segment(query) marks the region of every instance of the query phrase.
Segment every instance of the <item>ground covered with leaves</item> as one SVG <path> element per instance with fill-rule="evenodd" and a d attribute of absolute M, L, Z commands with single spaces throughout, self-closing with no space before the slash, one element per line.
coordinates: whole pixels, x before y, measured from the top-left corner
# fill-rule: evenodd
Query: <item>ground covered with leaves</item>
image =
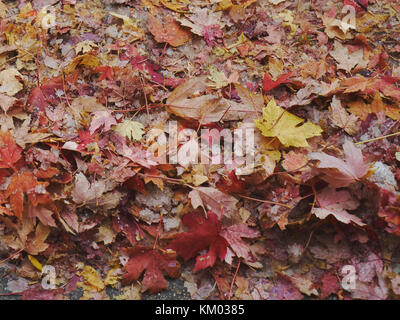
<path fill-rule="evenodd" d="M 0 279 L 0 298 L 17 296 L 26 299 L 138 299 L 157 297 L 164 292 L 181 291 L 166 298 L 221 299 L 394 299 L 400 297 L 399 121 L 400 117 L 400 6 L 397 0 L 324 0 L 302 1 L 276 0 L 97 0 L 93 1 L 57 0 L 12 1 L 4 0 L 0 2 Z M 253 155 L 251 163 L 239 155 L 229 162 L 221 160 L 235 152 L 226 143 L 246 132 L 254 133 L 245 148 Z M 199 147 L 218 145 L 223 141 L 221 154 L 203 154 Z M 55 272 L 55 287 L 42 285 L 50 266 Z M 186 154 L 194 154 L 206 161 L 187 161 Z M 349 287 L 342 278 L 354 275 Z M 176 126 L 176 134 L 167 129 Z"/>

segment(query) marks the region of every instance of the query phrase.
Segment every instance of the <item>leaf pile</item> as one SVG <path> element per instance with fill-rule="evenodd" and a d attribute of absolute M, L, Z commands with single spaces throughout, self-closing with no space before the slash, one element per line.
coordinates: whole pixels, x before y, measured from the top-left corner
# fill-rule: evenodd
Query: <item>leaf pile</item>
<path fill-rule="evenodd" d="M 369 1 L 189 0 L 21 1 L 0 0 L 0 267 L 8 284 L 6 294 L 20 295 L 24 299 L 67 299 L 81 287 L 81 299 L 109 299 L 107 288 L 115 288 L 113 299 L 141 299 L 170 288 L 170 277 L 184 284 L 186 294 L 194 299 L 398 299 L 400 278 L 399 132 L 400 106 L 400 4 L 394 0 Z M 40 287 L 44 266 L 53 266 L 56 271 L 56 289 Z M 342 285 L 343 269 L 354 266 L 357 277 L 354 289 Z"/>

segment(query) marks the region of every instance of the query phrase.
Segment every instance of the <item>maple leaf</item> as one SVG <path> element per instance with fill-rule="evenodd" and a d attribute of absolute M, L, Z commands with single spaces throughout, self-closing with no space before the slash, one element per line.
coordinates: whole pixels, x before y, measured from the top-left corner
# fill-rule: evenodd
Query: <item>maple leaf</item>
<path fill-rule="evenodd" d="M 214 66 L 209 67 L 210 74 L 211 75 L 207 78 L 213 82 L 214 82 L 213 86 L 218 89 L 222 88 L 230 84 L 231 83 L 237 82 L 237 75 L 235 78 L 235 74 L 232 74 L 228 79 L 226 76 L 224 72 L 222 71 L 218 71 L 218 69 Z"/>
<path fill-rule="evenodd" d="M 384 219 L 387 224 L 386 231 L 395 235 L 400 236 L 400 201 L 399 196 L 392 192 L 378 187 L 375 185 L 374 187 L 375 195 L 378 195 L 377 203 L 379 203 L 378 216 Z"/>
<path fill-rule="evenodd" d="M 286 171 L 290 171 L 291 172 L 300 170 L 306 166 L 308 162 L 308 159 L 304 154 L 300 153 L 295 153 L 294 151 L 290 151 L 288 154 L 284 155 L 284 159 L 282 162 L 282 166 Z"/>
<path fill-rule="evenodd" d="M 0 72 L 0 93 L 5 93 L 9 96 L 13 96 L 23 89 L 23 84 L 16 78 L 22 78 L 22 76 L 18 71 L 17 69 L 13 68 L 9 68 Z"/>
<path fill-rule="evenodd" d="M 107 66 L 103 65 L 101 66 L 99 66 L 94 69 L 93 72 L 98 73 L 100 73 L 100 75 L 97 81 L 101 81 L 105 79 L 109 80 L 113 80 L 114 78 L 114 72 L 112 67 L 111 66 Z"/>
<path fill-rule="evenodd" d="M 168 289 L 168 284 L 163 274 L 163 270 L 172 278 L 177 278 L 180 274 L 180 265 L 178 261 L 176 261 L 176 253 L 171 250 L 163 250 L 155 249 L 141 245 L 136 245 L 135 247 L 127 250 L 130 259 L 124 267 L 127 272 L 124 276 L 124 282 L 129 283 L 135 280 L 138 280 L 144 271 L 142 283 L 142 291 L 149 291 L 150 294 L 156 293 Z"/>
<path fill-rule="evenodd" d="M 75 183 L 73 197 L 73 201 L 78 204 L 87 203 L 92 200 L 100 198 L 101 196 L 106 190 L 105 181 L 96 181 L 91 184 L 83 173 L 78 173 L 75 178 Z"/>
<path fill-rule="evenodd" d="M 190 0 L 160 0 L 161 3 L 166 7 L 176 12 L 183 13 L 188 11 L 186 10 L 184 10 L 190 2 L 188 1 Z"/>
<path fill-rule="evenodd" d="M 176 47 L 182 45 L 187 42 L 190 38 L 190 33 L 179 26 L 172 16 L 167 16 L 163 22 L 150 14 L 148 18 L 149 26 L 149 31 L 154 35 L 156 42 L 166 42 L 172 46 Z"/>
<path fill-rule="evenodd" d="M 14 249 L 18 250 L 22 250 L 26 251 L 29 255 L 36 255 L 46 250 L 50 246 L 45 241 L 50 233 L 50 228 L 46 226 L 39 222 L 35 227 L 33 220 L 25 216 L 22 219 L 20 226 L 14 226 L 17 231 L 18 235 L 11 234 L 3 237 L 2 239 L 6 242 L 8 246 Z"/>
<path fill-rule="evenodd" d="M 339 291 L 340 287 L 337 276 L 334 276 L 336 275 L 330 273 L 326 273 L 323 277 L 322 280 L 321 295 L 321 299 L 325 299 L 330 295 L 335 293 Z"/>
<path fill-rule="evenodd" d="M 215 12 L 206 8 L 202 8 L 196 7 L 193 13 L 190 17 L 186 18 L 179 18 L 178 20 L 182 25 L 190 28 L 193 33 L 203 37 L 204 31 L 205 26 L 218 25 L 222 28 L 224 27 L 221 17 L 223 12 Z"/>
<path fill-rule="evenodd" d="M 357 133 L 359 130 L 359 126 L 357 125 L 358 117 L 352 114 L 351 115 L 343 108 L 339 99 L 335 96 L 333 96 L 331 104 L 332 112 L 330 116 L 331 119 L 334 125 L 345 130 L 349 135 L 353 135 Z"/>
<path fill-rule="evenodd" d="M 208 123 L 219 120 L 225 111 L 225 108 L 217 108 L 218 102 L 222 99 L 214 94 L 207 94 L 199 96 L 194 96 L 195 94 L 203 91 L 207 88 L 206 81 L 206 76 L 201 76 L 203 77 L 192 78 L 181 84 L 170 94 L 167 100 L 167 110 L 179 116 L 186 118 L 192 118 L 200 120 L 204 123 Z"/>
<path fill-rule="evenodd" d="M 10 206 L 14 213 L 17 218 L 22 219 L 23 206 L 24 202 L 24 195 L 27 194 L 29 199 L 34 206 L 40 203 L 46 203 L 49 199 L 46 198 L 46 194 L 45 187 L 48 183 L 39 183 L 36 179 L 32 172 L 24 172 L 20 173 L 17 173 L 12 176 L 10 183 L 7 188 L 6 193 L 6 197 L 9 197 L 10 201 Z M 38 196 L 36 192 L 40 193 Z"/>
<path fill-rule="evenodd" d="M 144 126 L 140 122 L 129 120 L 124 120 L 123 122 L 116 125 L 114 129 L 117 132 L 123 136 L 128 138 L 131 139 L 139 141 L 142 137 L 144 133 Z"/>
<path fill-rule="evenodd" d="M 68 74 L 72 73 L 76 68 L 77 67 L 81 65 L 88 67 L 94 68 L 99 66 L 100 62 L 99 58 L 96 56 L 89 53 L 87 53 L 82 55 L 78 56 L 65 67 L 64 71 L 67 75 Z"/>
<path fill-rule="evenodd" d="M 293 72 L 288 73 L 280 76 L 274 81 L 271 77 L 268 72 L 266 72 L 263 79 L 263 90 L 268 92 L 277 87 L 281 84 L 289 82 L 288 80 L 293 74 Z"/>
<path fill-rule="evenodd" d="M 367 61 L 363 60 L 363 49 L 360 49 L 354 52 L 350 53 L 348 48 L 341 45 L 339 41 L 335 41 L 334 50 L 332 50 L 328 53 L 339 63 L 336 68 L 350 72 L 357 65 L 361 68 L 366 66 Z"/>
<path fill-rule="evenodd" d="M 0 168 L 14 168 L 14 164 L 20 160 L 22 155 L 22 149 L 16 145 L 14 139 L 10 133 L 1 131 L 0 134 Z"/>
<path fill-rule="evenodd" d="M 93 112 L 94 115 L 90 126 L 89 131 L 91 135 L 99 128 L 104 125 L 103 131 L 106 132 L 110 130 L 112 125 L 116 125 L 117 123 L 111 111 L 105 111 L 107 110 L 103 111 L 97 111 Z"/>
<path fill-rule="evenodd" d="M 6 113 L 10 108 L 11 107 L 14 105 L 17 100 L 16 98 L 10 97 L 4 94 L 0 94 L 0 106 L 2 110 Z"/>
<path fill-rule="evenodd" d="M 277 137 L 281 143 L 287 147 L 291 146 L 298 147 L 308 147 L 307 139 L 312 137 L 321 135 L 322 130 L 319 126 L 309 122 L 304 123 L 303 125 L 299 126 L 304 120 L 290 113 L 284 109 L 276 105 L 274 98 L 263 109 L 263 117 L 259 119 L 255 120 L 256 125 L 261 131 L 264 136 L 269 137 Z"/>
<path fill-rule="evenodd" d="M 386 116 L 387 116 L 394 120 L 400 120 L 400 108 L 394 105 L 390 105 L 383 102 L 380 92 L 376 92 L 373 100 L 371 104 L 367 103 L 362 99 L 361 99 L 347 103 L 349 106 L 349 111 L 353 114 L 359 117 L 363 120 L 366 120 L 369 114 L 373 113 L 377 114 L 381 112 L 384 112 Z"/>
<path fill-rule="evenodd" d="M 317 201 L 320 208 L 314 208 L 313 212 L 318 218 L 323 219 L 330 215 L 334 216 L 336 220 L 346 224 L 352 223 L 361 226 L 365 226 L 361 219 L 354 215 L 348 213 L 346 210 L 352 210 L 356 209 L 360 205 L 357 201 L 352 198 L 349 192 L 345 190 L 337 191 L 327 186 L 322 192 L 317 195 Z"/>
<path fill-rule="evenodd" d="M 194 209 L 198 208 L 200 206 L 204 207 L 205 206 L 210 210 L 214 212 L 220 213 L 221 216 L 224 211 L 228 215 L 233 212 L 238 201 L 237 199 L 220 191 L 217 189 L 210 187 L 198 187 L 189 192 L 189 197 L 191 200 L 192 205 Z"/>
<path fill-rule="evenodd" d="M 113 217 L 113 227 L 116 232 L 122 232 L 133 246 L 137 244 L 137 239 L 139 239 L 143 236 L 139 227 L 137 223 L 132 217 L 132 215 L 123 213 L 121 213 L 117 216 Z"/>
<path fill-rule="evenodd" d="M 88 285 L 98 291 L 102 291 L 105 287 L 104 283 L 98 271 L 92 267 L 87 265 L 85 265 L 82 270 L 82 271 L 78 273 L 78 275 L 84 278 L 87 285 Z"/>
<path fill-rule="evenodd" d="M 228 242 L 219 234 L 221 230 L 222 225 L 216 214 L 210 211 L 205 219 L 203 215 L 196 212 L 190 213 L 185 215 L 182 220 L 183 224 L 189 228 L 189 232 L 185 232 L 177 234 L 174 240 L 169 244 L 169 248 L 171 248 L 184 258 L 185 261 L 190 259 L 200 252 L 208 248 L 210 248 L 208 252 L 196 258 L 196 262 L 194 272 L 213 266 L 215 264 L 217 257 L 222 261 L 224 260 L 227 250 Z"/>
<path fill-rule="evenodd" d="M 215 41 L 221 38 L 222 38 L 223 34 L 221 29 L 219 25 L 217 24 L 212 25 L 204 26 L 203 33 L 204 39 L 206 42 L 208 46 L 213 46 Z"/>
<path fill-rule="evenodd" d="M 27 105 L 29 107 L 29 111 L 33 111 L 35 107 L 39 110 L 43 111 L 48 107 L 50 103 L 55 104 L 59 102 L 59 98 L 55 95 L 57 90 L 62 90 L 64 86 L 63 84 L 63 80 L 61 76 L 50 79 L 39 86 L 33 89 L 28 96 Z"/>
<path fill-rule="evenodd" d="M 52 133 L 38 132 L 28 132 L 33 128 L 30 126 L 31 122 L 31 116 L 28 116 L 26 120 L 22 123 L 20 127 L 15 130 L 14 137 L 17 144 L 23 148 L 25 148 L 26 144 L 34 144 L 52 135 Z"/>
<path fill-rule="evenodd" d="M 54 212 L 44 206 L 40 205 L 35 207 L 31 205 L 29 208 L 28 212 L 28 216 L 33 218 L 37 217 L 42 223 L 43 225 L 48 226 L 57 227 L 56 223 L 52 216 Z"/>
<path fill-rule="evenodd" d="M 166 103 L 167 111 L 186 119 L 195 119 L 202 124 L 207 124 L 219 121 L 223 119 L 228 121 L 233 120 L 239 120 L 258 112 L 255 109 L 254 103 L 248 104 L 246 102 L 240 103 L 226 99 L 214 93 L 198 95 L 209 87 L 208 86 L 206 81 L 208 76 L 199 76 L 201 77 L 192 78 L 187 80 L 174 89 L 174 90 L 169 96 Z M 245 95 L 246 89 L 240 91 Z M 254 94 L 255 98 L 258 95 Z"/>
<path fill-rule="evenodd" d="M 242 224 L 236 224 L 224 229 L 220 234 L 226 239 L 232 249 L 236 254 L 239 258 L 243 258 L 247 260 L 252 260 L 252 256 L 251 256 L 249 247 L 245 244 L 241 238 L 255 238 L 260 235 L 258 231 L 254 229 L 250 228 L 245 224 L 241 223 Z"/>
<path fill-rule="evenodd" d="M 343 145 L 346 162 L 340 159 L 322 152 L 312 153 L 310 155 L 310 159 L 319 160 L 318 168 L 324 173 L 323 179 L 329 183 L 333 187 L 338 188 L 347 186 L 361 178 L 367 173 L 369 166 L 368 164 L 364 163 L 363 156 L 361 150 L 356 147 L 351 141 L 347 140 Z"/>

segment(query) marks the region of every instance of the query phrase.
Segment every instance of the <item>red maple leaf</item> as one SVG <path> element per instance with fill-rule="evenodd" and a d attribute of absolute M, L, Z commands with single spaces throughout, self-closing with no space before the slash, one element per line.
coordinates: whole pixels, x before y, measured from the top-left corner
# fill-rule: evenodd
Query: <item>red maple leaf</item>
<path fill-rule="evenodd" d="M 115 231 L 118 232 L 123 232 L 123 233 L 127 238 L 132 245 L 135 245 L 137 242 L 137 236 L 142 236 L 142 234 L 138 224 L 137 223 L 132 217 L 132 216 L 126 213 L 121 213 L 117 216 L 113 217 L 113 226 Z"/>
<path fill-rule="evenodd" d="M 124 276 L 124 282 L 129 283 L 135 280 L 138 280 L 144 271 L 142 283 L 143 286 L 142 291 L 149 291 L 150 294 L 154 294 L 168 288 L 168 284 L 163 274 L 163 270 L 172 278 L 176 278 L 180 276 L 180 264 L 176 260 L 176 253 L 171 250 L 163 250 L 155 249 L 141 245 L 138 245 L 133 248 L 128 249 L 127 253 L 131 258 L 124 267 L 127 272 Z"/>
<path fill-rule="evenodd" d="M 60 101 L 56 95 L 56 91 L 63 89 L 63 81 L 60 75 L 60 77 L 53 78 L 47 81 L 40 86 L 35 88 L 31 91 L 27 101 L 28 110 L 31 111 L 36 108 L 42 111 L 50 104 L 54 104 Z"/>
<path fill-rule="evenodd" d="M 100 73 L 100 75 L 97 81 L 101 81 L 105 79 L 109 80 L 113 80 L 114 76 L 113 68 L 109 66 L 99 66 L 94 69 L 95 74 L 96 73 Z"/>
<path fill-rule="evenodd" d="M 0 132 L 0 168 L 13 168 L 15 163 L 21 158 L 21 154 L 22 150 L 21 148 L 17 146 L 12 136 L 9 132 Z"/>
<path fill-rule="evenodd" d="M 270 91 L 273 89 L 277 87 L 281 84 L 289 82 L 288 80 L 293 74 L 293 72 L 292 72 L 279 76 L 275 82 L 271 77 L 267 71 L 263 79 L 263 90 L 266 91 Z"/>
<path fill-rule="evenodd" d="M 189 232 L 184 232 L 176 235 L 175 239 L 170 243 L 169 247 L 173 249 L 186 260 L 188 260 L 195 256 L 200 252 L 209 248 L 208 252 L 197 257 L 194 272 L 201 270 L 214 265 L 217 257 L 222 261 L 224 260 L 227 250 L 228 242 L 219 234 L 221 230 L 222 225 L 216 214 L 212 212 L 208 212 L 208 216 L 206 219 L 202 214 L 195 212 L 183 216 L 182 223 L 189 228 Z"/>
<path fill-rule="evenodd" d="M 385 220 L 387 224 L 386 231 L 395 235 L 400 236 L 400 198 L 394 193 L 390 191 L 378 187 L 374 190 L 379 194 L 379 208 L 378 215 Z"/>
<path fill-rule="evenodd" d="M 321 299 L 325 299 L 330 295 L 335 293 L 340 290 L 340 285 L 339 285 L 337 276 L 334 275 L 330 273 L 326 273 L 322 279 L 321 295 Z"/>
<path fill-rule="evenodd" d="M 222 180 L 217 183 L 217 188 L 221 191 L 227 193 L 231 192 L 235 193 L 239 193 L 244 191 L 245 187 L 245 182 L 238 179 L 234 171 L 230 171 L 232 172 L 229 172 L 227 178 L 223 177 Z"/>

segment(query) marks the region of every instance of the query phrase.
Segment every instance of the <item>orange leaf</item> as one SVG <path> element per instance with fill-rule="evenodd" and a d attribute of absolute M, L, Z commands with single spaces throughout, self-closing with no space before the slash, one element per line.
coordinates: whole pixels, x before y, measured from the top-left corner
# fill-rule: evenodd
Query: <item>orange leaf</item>
<path fill-rule="evenodd" d="M 0 132 L 0 168 L 10 168 L 14 167 L 14 165 L 21 157 L 21 153 L 22 149 L 16 145 L 16 144 L 13 137 L 12 136 L 9 132 Z"/>
<path fill-rule="evenodd" d="M 14 215 L 20 219 L 22 218 L 23 207 L 24 203 L 24 195 L 27 195 L 31 203 L 35 206 L 40 203 L 45 203 L 49 201 L 47 193 L 42 191 L 46 185 L 46 184 L 38 182 L 32 172 L 23 172 L 21 173 L 17 173 L 12 176 L 11 181 L 6 191 L 6 197 L 9 198 L 11 208 L 14 213 Z"/>
<path fill-rule="evenodd" d="M 155 17 L 150 15 L 149 18 L 149 29 L 155 38 L 156 41 L 161 43 L 166 42 L 172 46 L 176 47 L 182 45 L 188 41 L 190 37 L 190 33 L 179 26 L 179 25 L 172 17 L 168 16 L 165 18 L 163 22 Z"/>

